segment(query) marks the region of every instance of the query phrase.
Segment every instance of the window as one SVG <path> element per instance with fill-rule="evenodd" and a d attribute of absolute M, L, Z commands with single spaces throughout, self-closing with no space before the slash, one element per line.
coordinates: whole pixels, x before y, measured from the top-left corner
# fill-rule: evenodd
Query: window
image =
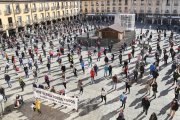
<path fill-rule="evenodd" d="M 20 27 L 22 24 L 22 20 L 21 16 L 18 16 L 17 19 L 17 23 Z"/>
<path fill-rule="evenodd" d="M 128 5 L 128 0 L 125 0 L 125 5 Z"/>
<path fill-rule="evenodd" d="M 8 14 L 12 13 L 11 12 L 10 5 L 6 5 L 5 8 L 5 12 Z"/>

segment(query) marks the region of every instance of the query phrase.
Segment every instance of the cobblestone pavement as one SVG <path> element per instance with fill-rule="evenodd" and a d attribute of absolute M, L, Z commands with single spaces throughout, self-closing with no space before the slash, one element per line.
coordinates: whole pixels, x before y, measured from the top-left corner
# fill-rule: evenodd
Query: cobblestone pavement
<path fill-rule="evenodd" d="M 96 56 L 93 56 L 93 64 L 97 64 L 99 68 L 98 74 L 95 78 L 95 84 L 91 85 L 90 82 L 89 73 L 90 67 L 87 66 L 87 51 L 82 51 L 83 57 L 85 61 L 86 68 L 85 75 L 82 73 L 77 54 L 74 57 L 74 61 L 78 70 L 78 78 L 77 78 L 73 76 L 72 70 L 70 69 L 70 65 L 67 61 L 66 55 L 62 56 L 63 63 L 68 68 L 66 74 L 68 83 L 67 84 L 67 96 L 71 96 L 80 92 L 77 88 L 77 80 L 79 78 L 83 79 L 83 83 L 84 91 L 83 95 L 79 95 L 79 108 L 78 112 L 74 111 L 70 108 L 61 107 L 60 105 L 53 106 L 52 104 L 47 102 L 43 102 L 43 106 L 44 105 L 50 106 L 42 108 L 42 113 L 48 115 L 50 120 L 107 120 L 114 120 L 117 118 L 121 104 L 118 98 L 121 93 L 125 90 L 125 82 L 119 82 L 117 86 L 117 90 L 111 90 L 111 78 L 109 77 L 105 78 L 103 74 L 104 57 L 100 59 L 102 60 L 98 62 L 96 60 Z M 147 70 L 143 79 L 132 85 L 130 94 L 127 94 L 127 100 L 126 107 L 124 113 L 126 120 L 148 120 L 149 116 L 154 112 L 158 115 L 158 120 L 167 120 L 169 119 L 167 115 L 169 111 L 169 104 L 174 97 L 174 86 L 172 86 L 172 75 L 168 74 L 169 70 L 171 67 L 171 59 L 168 60 L 169 64 L 165 68 L 163 65 L 163 61 L 160 62 L 160 75 L 157 80 L 158 85 L 158 89 L 157 98 L 151 101 L 151 105 L 148 112 L 147 116 L 142 113 L 141 100 L 142 97 L 145 96 L 145 84 L 148 77 L 149 71 Z M 30 71 L 30 78 L 23 78 L 26 84 L 24 92 L 21 92 L 17 78 L 19 76 L 24 76 L 23 68 L 20 68 L 20 72 L 16 75 L 14 70 L 12 70 L 12 64 L 9 73 L 12 78 L 12 88 L 7 88 L 7 85 L 4 80 L 4 69 L 1 69 L 0 82 L 2 86 L 6 88 L 6 93 L 8 97 L 8 101 L 6 102 L 6 106 L 11 105 L 14 101 L 16 94 L 24 95 L 23 96 L 25 100 L 31 99 L 33 96 L 33 91 L 32 87 L 33 79 L 32 71 Z M 63 89 L 62 81 L 60 77 L 61 71 L 54 57 L 52 67 L 50 78 L 51 86 L 55 86 L 55 89 L 58 90 Z M 20 110 L 15 110 L 3 116 L 3 120 L 19 120 L 34 119 L 28 116 L 30 115 L 21 110 L 28 109 L 32 109 L 29 107 L 25 107 Z M 46 58 L 43 57 L 44 64 L 40 66 L 40 71 L 38 74 L 38 83 L 42 83 L 45 85 L 43 77 L 46 72 L 47 74 L 46 62 Z M 121 69 L 123 69 L 119 66 L 118 53 L 115 57 L 116 59 L 113 63 L 109 63 L 113 66 L 113 74 L 117 74 L 120 78 Z M 137 57 L 141 49 L 136 45 L 135 50 L 135 56 L 132 60 L 129 67 L 131 74 L 137 59 Z M 108 91 L 107 98 L 107 104 L 101 103 L 100 94 L 101 96 L 101 88 L 104 87 Z M 155 52 L 156 46 L 156 40 L 157 36 L 156 31 L 152 30 L 153 34 L 153 38 L 151 43 L 150 43 L 153 48 L 153 52 Z M 161 41 L 161 48 L 165 48 L 168 47 L 168 41 Z M 123 60 L 127 60 L 127 55 L 130 51 L 130 47 L 128 47 L 128 50 L 124 52 Z M 180 120 L 180 113 L 178 110 L 175 115 L 174 120 Z M 49 116 L 56 115 L 53 113 L 59 114 L 66 117 L 52 118 Z M 1 68 L 3 68 L 5 64 L 5 60 L 1 57 L 0 61 L 1 65 Z M 30 110 L 26 110 L 35 117 L 40 115 L 36 113 L 30 112 Z M 136 29 L 136 34 L 140 33 L 140 29 Z M 55 41 L 56 48 L 58 45 L 58 41 Z M 176 48 L 179 43 L 177 40 L 175 47 Z M 154 58 L 154 53 L 149 56 Z M 146 65 L 146 69 L 148 69 L 150 65 Z M 168 37 L 171 32 L 167 32 Z M 49 110 L 44 110 L 44 108 L 51 109 Z M 46 46 L 47 50 L 49 49 L 49 46 Z M 109 58 L 111 56 L 109 52 L 108 54 Z M 14 53 L 10 51 L 8 52 L 14 54 Z M 151 97 L 152 94 L 147 97 Z M 43 111 L 49 111 L 45 113 Z M 42 52 L 41 50 L 38 52 Z M 24 104 L 25 106 L 28 104 Z M 169 50 L 169 48 L 166 49 Z"/>

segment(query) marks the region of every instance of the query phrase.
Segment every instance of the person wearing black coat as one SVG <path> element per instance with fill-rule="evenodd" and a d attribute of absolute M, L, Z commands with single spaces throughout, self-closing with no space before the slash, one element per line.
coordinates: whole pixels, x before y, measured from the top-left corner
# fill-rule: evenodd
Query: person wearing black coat
<path fill-rule="evenodd" d="M 144 66 L 142 64 L 140 67 L 140 78 L 142 78 L 144 73 Z"/>
<path fill-rule="evenodd" d="M 178 110 L 179 106 L 177 99 L 175 99 L 171 102 L 170 109 L 170 113 L 167 115 L 171 116 L 171 120 L 174 116 L 176 111 Z"/>
<path fill-rule="evenodd" d="M 7 97 L 6 97 L 4 88 L 1 86 L 0 87 L 0 93 L 3 97 L 4 100 L 7 101 Z"/>
<path fill-rule="evenodd" d="M 156 98 L 157 88 L 158 86 L 156 81 L 154 81 L 151 86 L 152 86 L 152 89 L 153 93 L 152 98 L 154 95 L 154 98 Z"/>
<path fill-rule="evenodd" d="M 150 102 L 148 98 L 146 97 L 145 96 L 142 100 L 143 113 L 144 111 L 147 116 L 147 114 L 148 110 L 150 106 Z"/>
<path fill-rule="evenodd" d="M 177 70 L 175 70 L 173 74 L 173 80 L 174 80 L 172 85 L 175 85 L 173 84 L 178 83 L 178 79 L 180 76 Z"/>
<path fill-rule="evenodd" d="M 112 76 L 112 66 L 110 64 L 108 69 L 109 71 L 109 76 Z"/>
<path fill-rule="evenodd" d="M 159 75 L 158 71 L 156 70 L 152 72 L 153 79 L 155 79 L 156 80 Z"/>
<path fill-rule="evenodd" d="M 178 96 L 179 98 L 179 93 L 180 89 L 179 85 L 177 85 L 174 90 L 175 98 L 176 99 L 178 100 L 179 99 Z"/>
<path fill-rule="evenodd" d="M 105 56 L 104 60 L 105 64 L 107 64 L 109 60 L 107 56 Z"/>

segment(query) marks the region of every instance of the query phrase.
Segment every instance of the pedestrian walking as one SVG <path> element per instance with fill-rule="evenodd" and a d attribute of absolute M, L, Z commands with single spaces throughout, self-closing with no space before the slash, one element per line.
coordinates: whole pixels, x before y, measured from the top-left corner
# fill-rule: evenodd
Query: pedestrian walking
<path fill-rule="evenodd" d="M 85 72 L 85 68 L 84 70 L 85 65 L 83 59 L 80 64 L 81 64 L 81 67 L 84 74 Z"/>
<path fill-rule="evenodd" d="M 175 99 L 171 102 L 170 107 L 170 113 L 168 114 L 171 118 L 171 120 L 174 116 L 179 107 L 179 105 L 177 99 Z"/>
<path fill-rule="evenodd" d="M 49 61 L 46 66 L 47 66 L 48 70 L 49 75 L 51 71 L 51 65 Z"/>
<path fill-rule="evenodd" d="M 145 112 L 146 116 L 148 111 L 148 110 L 150 106 L 150 102 L 148 98 L 146 96 L 142 99 L 142 103 L 141 103 L 143 108 L 143 112 Z"/>
<path fill-rule="evenodd" d="M 123 92 L 120 96 L 119 98 L 122 103 L 122 104 L 121 108 L 122 106 L 125 110 L 126 99 L 127 101 L 127 95 L 126 97 L 125 92 Z"/>
<path fill-rule="evenodd" d="M 98 68 L 97 64 L 94 64 L 93 68 L 95 72 L 96 77 L 97 76 Z"/>
<path fill-rule="evenodd" d="M 62 81 L 64 82 L 62 82 L 65 89 L 68 88 L 66 86 L 67 82 L 66 79 L 65 74 L 62 74 Z"/>
<path fill-rule="evenodd" d="M 128 89 L 128 95 L 130 92 L 131 83 L 129 79 L 128 78 L 126 82 L 125 80 L 125 93 L 126 93 Z"/>
<path fill-rule="evenodd" d="M 120 109 L 120 112 L 117 119 L 115 120 L 125 120 L 124 115 L 124 109 Z"/>

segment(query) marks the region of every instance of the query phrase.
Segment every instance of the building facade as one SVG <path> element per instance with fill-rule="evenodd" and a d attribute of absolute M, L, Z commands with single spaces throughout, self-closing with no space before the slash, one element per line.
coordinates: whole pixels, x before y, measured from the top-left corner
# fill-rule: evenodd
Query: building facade
<path fill-rule="evenodd" d="M 114 19 L 113 16 L 114 18 L 113 14 L 122 13 L 132 13 L 136 14 L 136 21 L 140 21 L 145 23 L 158 24 L 180 25 L 180 0 L 82 0 L 81 6 L 82 5 L 81 11 L 89 16 L 91 16 L 91 19 L 96 18 L 98 18 L 95 16 L 102 16 L 101 18 L 105 17 L 103 16 L 108 16 L 108 19 Z"/>
<path fill-rule="evenodd" d="M 0 33 L 6 33 L 8 36 L 11 31 L 21 31 L 22 27 L 23 29 L 28 26 L 32 26 L 36 24 L 42 24 L 40 23 L 47 24 L 52 22 L 56 22 L 57 20 L 61 20 L 68 19 L 66 20 L 75 19 L 80 12 L 80 1 L 78 0 L 52 0 L 1 0 L 0 3 L 0 8 L 1 6 L 0 13 Z"/>

